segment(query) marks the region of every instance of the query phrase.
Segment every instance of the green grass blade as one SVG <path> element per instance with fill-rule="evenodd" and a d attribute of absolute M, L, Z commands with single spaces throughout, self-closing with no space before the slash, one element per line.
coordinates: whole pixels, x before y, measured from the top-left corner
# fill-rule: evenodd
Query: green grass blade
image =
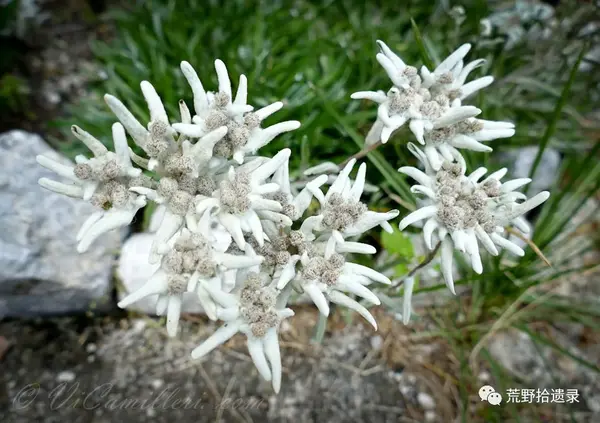
<path fill-rule="evenodd" d="M 567 82 L 564 87 L 559 100 L 557 103 L 549 123 L 540 143 L 538 152 L 535 158 L 528 177 L 532 179 L 541 161 L 542 156 L 547 146 L 550 139 L 554 133 L 562 112 L 562 110 L 566 103 L 572 86 L 576 78 L 582 60 L 588 49 L 588 42 L 582 48 L 576 61 L 572 68 Z"/>
<path fill-rule="evenodd" d="M 432 71 L 436 67 L 426 47 L 421 33 L 418 26 L 412 17 L 411 19 L 411 24 L 413 32 L 414 37 L 417 45 L 420 52 L 421 59 L 423 63 L 428 69 Z"/>

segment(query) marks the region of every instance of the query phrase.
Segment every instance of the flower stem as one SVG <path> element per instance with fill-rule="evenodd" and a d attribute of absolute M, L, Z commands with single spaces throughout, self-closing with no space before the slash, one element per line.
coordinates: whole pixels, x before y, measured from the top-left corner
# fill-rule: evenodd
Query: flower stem
<path fill-rule="evenodd" d="M 366 156 L 369 153 L 374 150 L 381 145 L 382 145 L 381 141 L 379 141 L 367 147 L 362 149 L 362 150 L 349 157 L 337 166 L 341 169 L 343 169 L 347 163 L 353 159 L 359 159 Z"/>
<path fill-rule="evenodd" d="M 326 328 L 327 318 L 327 316 L 325 316 L 321 313 L 319 313 L 319 317 L 312 340 L 312 342 L 316 343 L 321 344 L 323 340 Z"/>
<path fill-rule="evenodd" d="M 430 263 L 435 257 L 441 245 L 441 242 L 438 242 L 434 249 L 430 251 L 428 255 L 416 266 L 407 274 L 403 277 L 401 281 L 390 287 L 395 288 L 399 286 L 408 278 L 412 277 L 419 271 Z"/>

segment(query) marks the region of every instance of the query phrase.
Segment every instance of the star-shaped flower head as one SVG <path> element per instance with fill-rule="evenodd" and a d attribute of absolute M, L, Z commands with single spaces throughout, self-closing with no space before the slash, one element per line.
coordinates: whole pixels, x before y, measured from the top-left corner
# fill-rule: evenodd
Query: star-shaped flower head
<path fill-rule="evenodd" d="M 454 293 L 452 270 L 453 250 L 456 249 L 466 254 L 474 270 L 481 275 L 483 271 L 478 242 L 492 255 L 498 255 L 498 246 L 520 256 L 524 255 L 524 251 L 518 246 L 500 235 L 504 231 L 504 227 L 510 224 L 525 232 L 530 230 L 522 216 L 548 199 L 549 193 L 544 191 L 529 199 L 517 189 L 532 181 L 527 178 L 523 178 L 501 182 L 508 169 L 502 169 L 492 173 L 485 179 L 481 180 L 488 170 L 481 168 L 466 176 L 464 163 L 444 161 L 440 170 L 435 171 L 422 151 L 412 144 L 410 148 L 425 167 L 425 172 L 413 167 L 403 167 L 398 170 L 416 180 L 418 184 L 411 187 L 412 192 L 423 195 L 425 199 L 420 208 L 408 215 L 399 224 L 401 230 L 410 225 L 424 220 L 423 233 L 427 247 L 432 250 L 436 239 L 441 242 L 442 273 L 449 288 Z"/>
<path fill-rule="evenodd" d="M 149 280 L 140 288 L 127 296 L 118 303 L 119 307 L 124 308 L 131 304 L 151 295 L 158 295 L 157 310 L 157 315 L 167 314 L 167 331 L 170 336 L 176 336 L 183 297 L 186 292 L 195 292 L 208 317 L 216 320 L 216 305 L 204 288 L 205 284 L 221 289 L 223 276 L 228 270 L 254 266 L 262 263 L 262 258 L 257 256 L 253 257 L 234 255 L 223 252 L 227 247 L 223 247 L 211 236 L 210 229 L 207 224 L 202 224 L 203 233 L 194 233 L 185 228 L 172 238 L 161 252 L 161 266 Z M 204 220 L 209 223 L 208 215 Z"/>
<path fill-rule="evenodd" d="M 288 159 L 291 152 L 289 149 L 283 149 L 272 158 L 265 161 L 256 161 L 260 166 L 254 166 L 255 160 L 236 168 L 232 166 L 214 182 L 219 187 L 209 195 L 199 195 L 196 199 L 196 213 L 201 214 L 206 210 L 212 210 L 215 217 L 230 233 L 240 249 L 244 250 L 246 241 L 243 233 L 251 233 L 259 245 L 263 245 L 265 238 L 261 220 L 273 221 L 280 225 L 291 226 L 292 222 L 289 217 L 282 213 L 283 205 L 278 201 L 266 198 L 267 195 L 275 193 L 280 189 L 279 185 L 273 182 L 266 182 L 275 172 Z"/>
<path fill-rule="evenodd" d="M 490 85 L 494 80 L 492 76 L 485 76 L 466 83 L 466 79 L 473 70 L 485 63 L 484 59 L 477 59 L 465 65 L 463 60 L 471 48 L 471 44 L 463 44 L 436 67 L 432 72 L 425 66 L 421 67 L 420 74 L 422 81 L 421 87 L 428 89 L 432 97 L 440 95 L 444 95 L 452 102 L 458 99 L 460 105 L 460 100 L 464 99 L 476 92 Z"/>
<path fill-rule="evenodd" d="M 376 295 L 366 287 L 374 281 L 390 285 L 390 280 L 384 275 L 368 267 L 346 261 L 343 255 L 329 248 L 323 255 L 305 252 L 301 259 L 301 267 L 293 283 L 297 285 L 301 291 L 306 292 L 322 314 L 328 317 L 330 310 L 329 301 L 351 309 L 357 312 L 362 316 L 377 330 L 377 325 L 374 318 L 364 306 L 344 293 L 348 293 L 357 296 L 375 305 L 379 305 L 380 301 Z M 280 278 L 278 288 L 283 289 L 286 281 Z"/>
<path fill-rule="evenodd" d="M 316 185 L 307 185 L 321 205 L 321 211 L 315 216 L 310 217 L 304 221 L 303 226 L 322 233 L 328 238 L 330 234 L 342 239 L 359 235 L 379 225 L 386 231 L 391 232 L 392 228 L 387 222 L 400 214 L 397 210 L 392 210 L 385 213 L 370 211 L 365 204 L 360 201 L 364 188 L 366 173 L 366 163 L 361 164 L 354 182 L 350 180 L 349 176 L 357 160 L 352 158 L 346 165 L 329 188 L 325 195 Z"/>
<path fill-rule="evenodd" d="M 277 303 L 279 293 L 271 281 L 270 277 L 260 274 L 253 273 L 248 276 L 243 286 L 236 293 L 226 293 L 208 284 L 204 284 L 206 289 L 218 305 L 217 316 L 226 323 L 216 331 L 199 346 L 191 352 L 192 358 L 196 359 L 204 356 L 239 332 L 246 334 L 248 351 L 260 375 L 267 381 L 271 381 L 274 390 L 277 394 L 280 390 L 282 373 L 281 360 L 278 336 L 278 331 L 281 321 L 294 315 L 292 309 L 281 307 Z"/>
<path fill-rule="evenodd" d="M 227 126 L 227 135 L 215 145 L 214 155 L 223 159 L 233 158 L 237 163 L 243 163 L 245 156 L 256 151 L 271 141 L 279 134 L 297 129 L 301 124 L 297 121 L 290 121 L 282 122 L 266 128 L 261 128 L 261 122 L 269 116 L 284 107 L 282 102 L 277 102 L 255 111 L 253 107 L 247 104 L 247 78 L 241 74 L 235 99 L 232 96 L 231 82 L 225 65 L 221 60 L 215 60 L 215 67 L 218 79 L 218 93 L 206 92 L 197 74 L 191 65 L 185 61 L 181 63 L 181 69 L 193 91 L 195 115 L 192 119 L 193 124 L 185 122 L 175 124 L 172 128 L 189 137 L 194 138 L 202 137 L 211 131 L 223 126 Z"/>
<path fill-rule="evenodd" d="M 219 125 L 206 132 L 193 144 L 183 135 L 179 135 L 170 125 L 168 117 L 161 99 L 153 86 L 147 81 L 142 81 L 140 85 L 150 113 L 150 121 L 146 128 L 141 124 L 120 100 L 109 94 L 105 94 L 105 100 L 109 107 L 125 127 L 136 144 L 145 152 L 149 159 L 144 159 L 132 153 L 132 156 L 138 165 L 161 174 L 190 174 L 196 177 L 205 171 L 213 155 L 214 146 L 226 136 L 228 129 L 226 125 Z M 185 103 L 182 99 L 179 104 L 182 123 L 191 124 L 191 115 Z"/>
<path fill-rule="evenodd" d="M 466 79 L 471 71 L 482 64 L 484 60 L 477 60 L 464 65 L 463 59 L 471 47 L 467 44 L 463 45 L 446 59 L 431 73 L 424 65 L 419 73 L 416 68 L 405 64 L 384 42 L 378 41 L 381 52 L 377 54 L 377 59 L 383 67 L 394 85 L 387 93 L 380 91 L 365 91 L 352 94 L 353 99 L 368 99 L 379 104 L 377 118 L 366 139 L 368 145 L 378 142 L 386 143 L 394 132 L 408 122 L 411 130 L 420 143 L 424 145 L 426 133 L 459 123 L 482 112 L 478 108 L 471 106 L 462 106 L 461 100 L 490 84 L 494 80 L 490 75 L 465 84 Z"/>
<path fill-rule="evenodd" d="M 100 209 L 89 217 L 82 226 L 76 238 L 79 243 L 77 248 L 79 252 L 85 252 L 93 242 L 102 234 L 130 223 L 138 210 L 146 205 L 146 197 L 129 191 L 129 187 L 136 185 L 152 186 L 152 180 L 141 174 L 141 170 L 133 167 L 129 154 L 125 131 L 121 124 L 115 123 L 112 128 L 115 152 L 111 152 L 98 140 L 77 126 L 72 127 L 72 133 L 89 148 L 95 157 L 87 158 L 82 155 L 76 157 L 76 164 L 72 166 L 65 165 L 43 155 L 38 155 L 36 158 L 39 164 L 54 172 L 68 181 L 65 183 L 43 178 L 38 181 L 40 185 L 49 190 L 69 196 L 89 201 Z"/>

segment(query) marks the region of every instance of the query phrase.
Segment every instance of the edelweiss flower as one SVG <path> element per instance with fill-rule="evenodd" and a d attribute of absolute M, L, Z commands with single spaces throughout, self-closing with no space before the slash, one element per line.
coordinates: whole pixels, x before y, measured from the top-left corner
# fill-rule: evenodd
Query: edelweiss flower
<path fill-rule="evenodd" d="M 124 308 L 131 304 L 151 295 L 158 295 L 157 306 L 157 315 L 167 314 L 167 331 L 170 336 L 176 336 L 183 296 L 187 292 L 196 292 L 206 314 L 212 319 L 216 319 L 216 305 L 209 296 L 202 283 L 215 286 L 220 289 L 222 276 L 226 270 L 254 266 L 261 263 L 263 258 L 231 255 L 218 250 L 219 245 L 210 235 L 206 236 L 184 229 L 169 243 L 167 251 L 163 251 L 161 266 L 146 284 L 136 291 L 130 294 L 118 303 L 119 307 Z"/>
<path fill-rule="evenodd" d="M 321 204 L 321 210 L 318 215 L 310 217 L 304 221 L 303 226 L 306 232 L 314 230 L 328 233 L 332 235 L 341 235 L 341 240 L 346 237 L 359 235 L 372 228 L 379 225 L 386 231 L 391 232 L 392 228 L 387 222 L 400 214 L 396 209 L 385 213 L 369 211 L 366 205 L 360 202 L 360 198 L 363 192 L 365 182 L 366 168 L 366 163 L 360 165 L 354 184 L 350 180 L 349 175 L 357 160 L 352 158 L 347 164 L 325 194 L 315 185 L 306 185 Z"/>
<path fill-rule="evenodd" d="M 327 176 L 322 175 L 307 183 L 300 192 L 295 195 L 292 191 L 289 172 L 289 156 L 273 175 L 271 182 L 275 183 L 279 186 L 279 190 L 270 197 L 282 204 L 282 212 L 293 221 L 297 220 L 303 215 L 310 205 L 313 197 L 313 192 L 321 187 L 328 180 Z"/>
<path fill-rule="evenodd" d="M 198 138 L 219 127 L 224 126 L 228 128 L 226 137 L 215 145 L 214 155 L 227 159 L 231 157 L 238 163 L 243 163 L 245 154 L 253 153 L 268 143 L 280 134 L 297 129 L 301 124 L 297 121 L 288 121 L 279 123 L 263 129 L 259 126 L 263 120 L 283 107 L 283 103 L 277 102 L 252 112 L 253 107 L 247 104 L 247 80 L 245 76 L 241 75 L 235 99 L 233 101 L 230 79 L 224 63 L 219 60 L 215 60 L 215 68 L 217 73 L 219 89 L 218 93 L 206 92 L 197 74 L 191 65 L 185 61 L 181 63 L 181 68 L 193 92 L 195 115 L 192 119 L 193 124 L 185 122 L 174 124 L 172 128 L 189 137 Z"/>
<path fill-rule="evenodd" d="M 493 81 L 493 76 L 485 76 L 474 80 L 465 84 L 468 75 L 475 69 L 485 63 L 485 60 L 479 59 L 466 64 L 462 61 L 471 48 L 471 44 L 463 44 L 442 62 L 431 73 L 425 65 L 421 69 L 422 86 L 430 90 L 432 97 L 441 94 L 448 96 L 452 100 L 457 99 L 461 100 L 466 98 L 479 90 L 489 86 Z"/>
<path fill-rule="evenodd" d="M 79 243 L 77 248 L 79 252 L 85 252 L 94 240 L 104 233 L 120 227 L 127 226 L 132 220 L 138 210 L 146 205 L 146 197 L 129 192 L 128 188 L 133 185 L 151 184 L 151 179 L 141 175 L 141 170 L 133 167 L 130 159 L 125 132 L 121 124 L 115 123 L 112 128 L 115 152 L 111 152 L 98 140 L 76 126 L 71 127 L 73 134 L 85 144 L 95 156 L 89 159 L 81 155 L 77 157 L 75 166 L 67 166 L 42 155 L 35 157 L 39 164 L 67 179 L 70 183 L 64 183 L 44 178 L 38 181 L 41 186 L 54 192 L 89 201 L 103 210 L 92 214 L 82 226 L 76 237 Z"/>
<path fill-rule="evenodd" d="M 154 87 L 147 81 L 142 81 L 140 85 L 150 113 L 150 120 L 146 130 L 120 100 L 113 96 L 108 94 L 104 96 L 106 102 L 109 107 L 123 125 L 136 144 L 143 149 L 150 159 L 147 164 L 149 170 L 154 170 L 159 166 L 160 162 L 165 160 L 170 154 L 175 153 L 178 149 L 178 144 L 175 138 L 176 132 L 171 127 L 163 104 Z"/>
<path fill-rule="evenodd" d="M 361 297 L 378 306 L 380 301 L 375 294 L 366 287 L 374 281 L 386 284 L 392 283 L 387 277 L 365 266 L 345 261 L 344 257 L 340 254 L 332 252 L 326 252 L 324 256 L 310 256 L 305 252 L 301 259 L 302 267 L 295 281 L 310 297 L 323 316 L 329 316 L 329 308 L 328 301 L 347 307 L 357 312 L 362 316 L 377 330 L 377 325 L 374 318 L 364 306 L 343 293 L 347 292 Z M 285 285 L 285 280 L 280 280 L 277 289 L 283 289 Z"/>
<path fill-rule="evenodd" d="M 494 80 L 490 75 L 465 84 L 466 79 L 471 71 L 485 61 L 479 59 L 464 66 L 463 59 L 471 47 L 467 44 L 463 45 L 446 59 L 431 73 L 424 65 L 419 73 L 416 68 L 405 64 L 385 43 L 378 41 L 381 52 L 377 54 L 377 59 L 384 68 L 394 85 L 387 94 L 382 91 L 363 91 L 352 94 L 352 99 L 369 99 L 379 104 L 377 118 L 366 139 L 367 146 L 380 141 L 386 144 L 393 132 L 408 122 L 411 130 L 420 143 L 424 144 L 424 133 L 452 125 L 480 114 L 481 110 L 472 106 L 462 106 L 460 101 L 476 91 L 489 85 Z"/>
<path fill-rule="evenodd" d="M 291 151 L 285 148 L 269 160 L 254 169 L 247 167 L 230 168 L 223 179 L 219 183 L 219 187 L 209 196 L 197 196 L 196 212 L 200 214 L 207 210 L 214 210 L 216 219 L 229 231 L 239 248 L 244 249 L 245 245 L 244 231 L 251 233 L 260 246 L 264 243 L 264 236 L 261 219 L 273 221 L 280 225 L 291 226 L 292 222 L 290 218 L 280 213 L 282 206 L 279 202 L 265 198 L 265 195 L 277 192 L 280 187 L 275 183 L 264 182 L 288 159 Z"/>
<path fill-rule="evenodd" d="M 280 351 L 278 337 L 278 329 L 281 321 L 294 315 L 292 309 L 277 307 L 277 300 L 278 292 L 271 284 L 266 286 L 261 280 L 263 275 L 250 274 L 241 289 L 237 294 L 226 293 L 208 284 L 204 286 L 219 306 L 217 317 L 227 323 L 216 331 L 199 346 L 192 351 L 192 358 L 196 359 L 204 356 L 239 332 L 245 333 L 247 340 L 248 351 L 260 375 L 267 381 L 271 381 L 274 390 L 277 394 L 280 389 L 282 372 Z"/>
<path fill-rule="evenodd" d="M 512 224 L 521 230 L 527 232 L 529 228 L 522 216 L 548 199 L 550 193 L 542 192 L 529 199 L 524 194 L 514 191 L 532 181 L 526 177 L 501 183 L 502 178 L 507 172 L 507 168 L 496 171 L 480 182 L 487 170 L 481 167 L 466 177 L 464 165 L 445 161 L 439 171 L 434 171 L 425 154 L 414 145 L 410 149 L 424 165 L 426 172 L 413 167 L 403 167 L 398 170 L 414 179 L 420 184 L 412 186 L 411 191 L 425 196 L 427 200 L 422 207 L 402 219 L 399 226 L 401 230 L 410 225 L 419 221 L 426 220 L 423 230 L 425 243 L 429 249 L 433 249 L 434 235 L 441 241 L 442 272 L 449 288 L 454 293 L 452 274 L 452 256 L 454 248 L 466 254 L 470 259 L 472 267 L 478 274 L 483 272 L 478 244 L 478 240 L 490 254 L 498 255 L 496 246 L 504 248 L 520 256 L 525 254 L 521 248 L 500 235 L 504 230 L 504 226 Z"/>

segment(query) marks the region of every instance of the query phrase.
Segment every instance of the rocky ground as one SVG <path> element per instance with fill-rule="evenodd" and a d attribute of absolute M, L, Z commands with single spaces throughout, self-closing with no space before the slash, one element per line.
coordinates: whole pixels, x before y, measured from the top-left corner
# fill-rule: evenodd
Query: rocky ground
<path fill-rule="evenodd" d="M 454 349 L 442 339 L 425 335 L 434 326 L 420 321 L 406 327 L 381 310 L 375 311 L 380 331 L 375 332 L 358 319 L 349 325 L 338 312 L 331 318 L 322 345 L 310 341 L 318 317 L 312 307 L 296 307 L 296 316 L 282 327 L 283 384 L 279 395 L 274 394 L 270 384 L 260 379 L 246 351 L 244 338 L 239 335 L 201 361 L 190 360 L 189 352 L 216 328 L 216 324 L 188 314 L 178 338 L 167 338 L 163 323 L 146 317 L 54 318 L 37 321 L 8 321 L 0 324 L 0 421 L 8 423 L 45 422 L 164 422 L 182 419 L 201 422 L 288 422 L 453 422 L 465 405 L 473 421 L 484 421 L 487 404 L 480 401 L 477 392 L 481 385 L 498 383 L 491 369 L 481 364 L 472 385 L 461 386 L 456 379 L 462 371 Z M 500 333 L 490 341 L 490 352 L 526 385 L 533 387 L 557 387 L 578 389 L 581 397 L 576 405 L 523 405 L 521 421 L 570 422 L 569 408 L 576 422 L 595 422 L 600 416 L 600 378 L 584 366 L 563 357 L 550 349 L 537 350 L 528 337 L 508 331 Z M 598 344 L 579 349 L 557 330 L 552 337 L 576 354 L 591 360 L 597 359 Z M 469 404 L 462 404 L 458 394 L 462 388 L 469 393 Z"/>
<path fill-rule="evenodd" d="M 274 396 L 270 384 L 261 380 L 247 354 L 242 337 L 235 337 L 227 345 L 200 362 L 189 360 L 190 351 L 216 327 L 201 319 L 191 318 L 184 322 L 181 335 L 174 339 L 167 339 L 164 327 L 147 318 L 128 319 L 110 318 L 84 319 L 66 318 L 27 323 L 15 321 L 0 324 L 0 332 L 12 345 L 3 354 L 0 382 L 0 421 L 13 423 L 35 421 L 54 422 L 164 422 L 182 419 L 202 422 L 223 421 L 372 422 L 447 422 L 453 412 L 447 397 L 447 389 L 438 383 L 434 372 L 412 372 L 409 363 L 415 358 L 405 355 L 409 352 L 394 351 L 400 332 L 392 333 L 393 320 L 381 317 L 382 328 L 377 334 L 360 323 L 346 326 L 339 315 L 332 320 L 323 344 L 310 343 L 310 338 L 317 316 L 311 308 L 300 308 L 294 318 L 283 328 L 281 338 L 284 372 L 281 394 Z M 421 361 L 435 354 L 436 346 L 421 350 Z"/>

